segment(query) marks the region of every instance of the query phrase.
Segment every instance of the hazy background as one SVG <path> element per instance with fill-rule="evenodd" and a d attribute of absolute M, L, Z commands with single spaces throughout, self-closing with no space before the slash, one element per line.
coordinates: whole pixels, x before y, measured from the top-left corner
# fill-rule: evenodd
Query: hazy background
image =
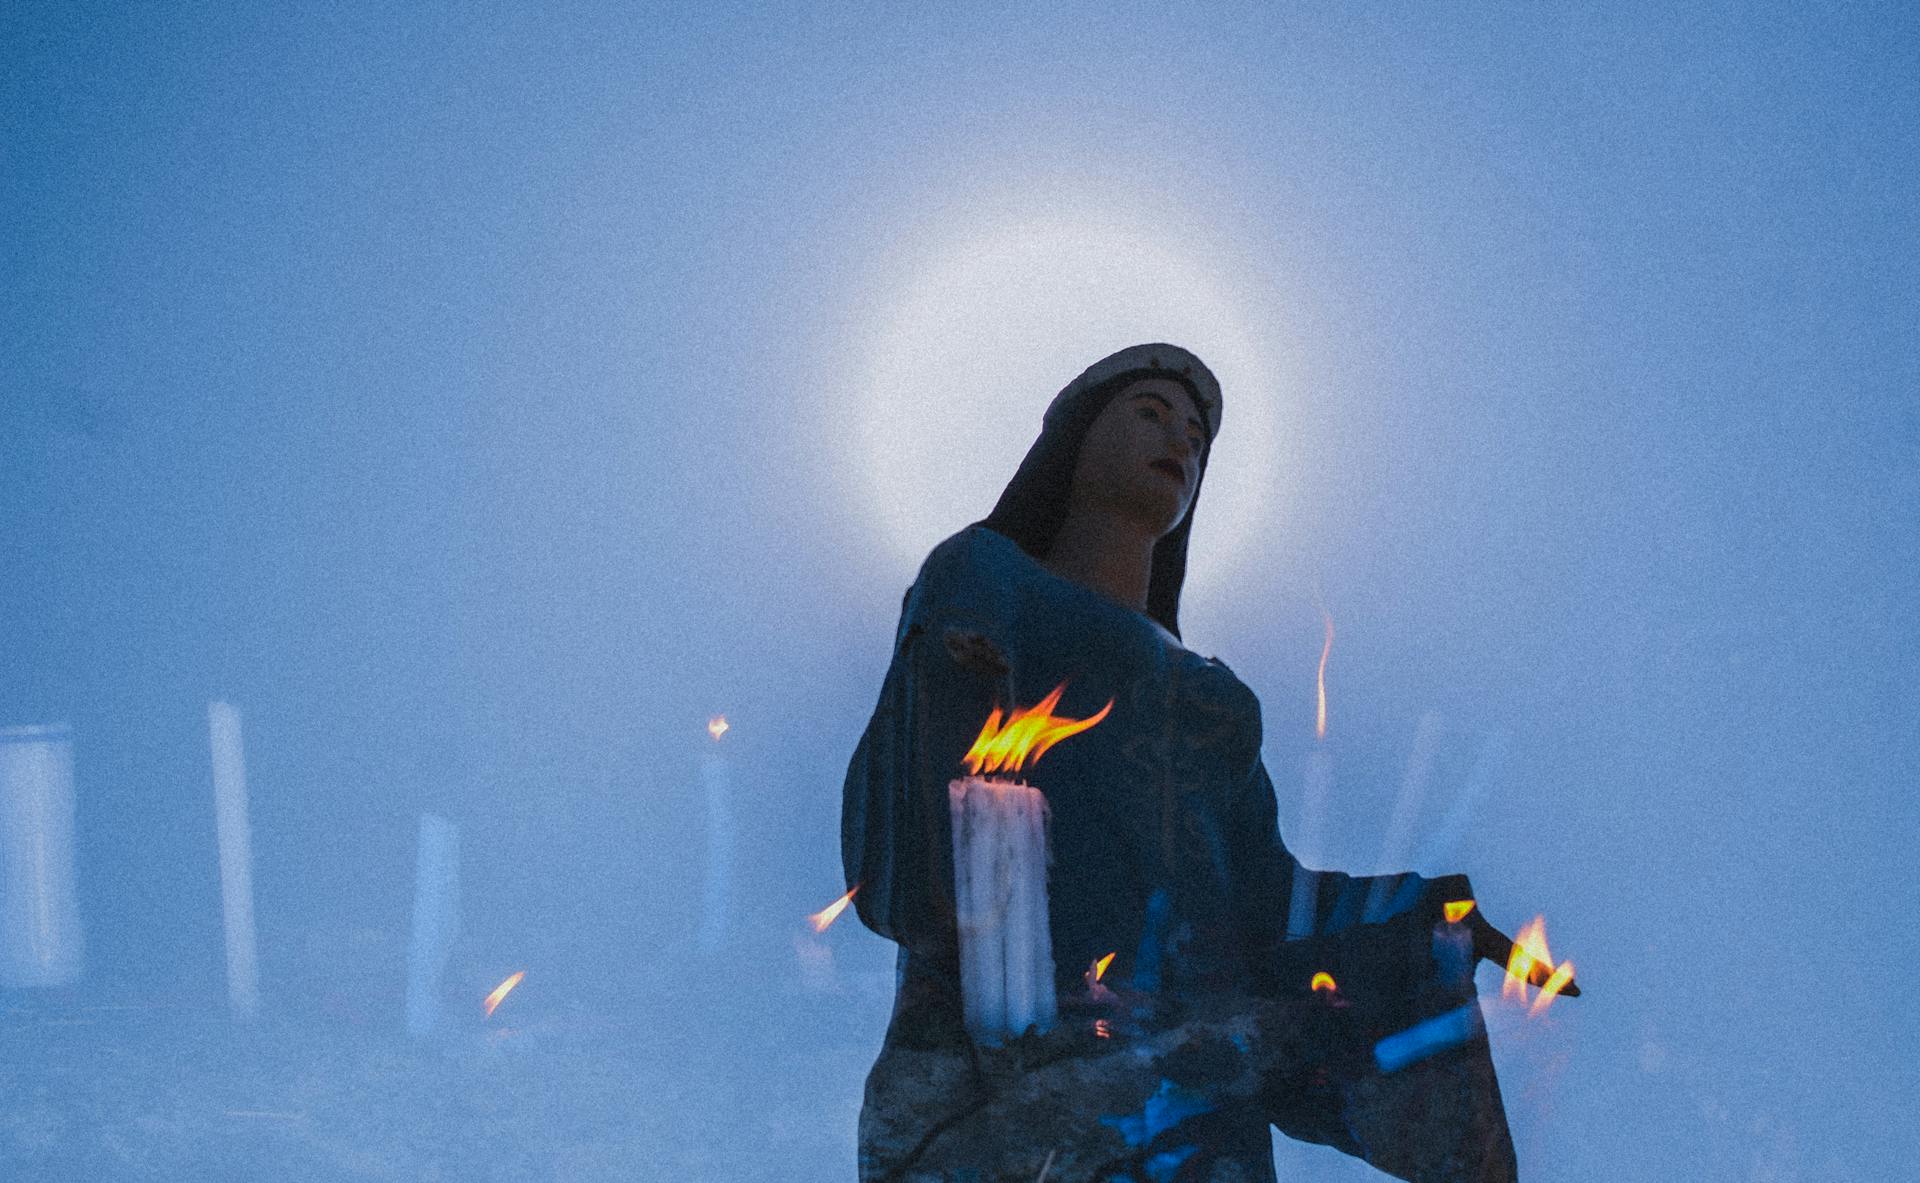
<path fill-rule="evenodd" d="M 1283 825 L 1298 832 L 1324 602 L 1338 629 L 1328 677 L 1339 792 L 1312 857 L 1349 870 L 1465 870 L 1508 931 L 1538 911 L 1590 994 L 1494 1041 L 1524 1170 L 1571 1179 L 1865 1180 L 1912 1169 L 1914 856 L 1920 748 L 1917 204 L 1920 20 L 1908 4 L 1196 7 L 975 5 L 908 17 L 889 6 L 320 7 L 8 5 L 0 27 L 0 724 L 72 723 L 90 982 L 140 983 L 216 1012 L 223 986 L 205 704 L 224 697 L 245 714 L 261 946 L 269 1006 L 311 1007 L 325 965 L 343 975 L 346 1008 L 397 1025 L 416 815 L 432 808 L 462 825 L 467 930 L 454 972 L 642 1010 L 691 969 L 704 825 L 697 769 L 709 714 L 727 713 L 740 852 L 734 949 L 746 988 L 779 997 L 797 977 L 800 921 L 839 894 L 838 779 L 877 695 L 902 592 L 927 547 L 988 511 L 1057 389 L 1114 347 L 1170 339 L 1214 363 L 1226 392 L 1219 460 L 1251 474 L 1203 492 L 1182 624 L 1193 648 L 1225 659 L 1261 697 Z M 1382 836 L 1423 713 L 1438 723 L 1433 807 L 1458 792 L 1489 734 L 1506 742 L 1469 828 L 1445 850 L 1382 851 Z M 828 932 L 840 994 L 795 991 L 791 1005 L 877 1051 L 892 947 L 848 920 Z M 815 1079 L 846 1150 L 793 1176 L 850 1179 L 859 1079 Z M 906 463 L 957 419 L 992 425 L 959 474 Z M 1282 1145 L 1281 1162 L 1331 1179 L 1372 1175 L 1331 1153 Z M 715 1057 L 746 1078 L 769 1070 L 718 1030 Z M 1164 234 L 1166 257 L 1134 267 L 1109 246 Z"/>

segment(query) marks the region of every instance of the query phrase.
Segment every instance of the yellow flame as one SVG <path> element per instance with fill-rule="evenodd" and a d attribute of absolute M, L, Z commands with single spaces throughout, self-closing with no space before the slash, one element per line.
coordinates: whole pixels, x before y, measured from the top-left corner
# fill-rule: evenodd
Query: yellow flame
<path fill-rule="evenodd" d="M 1106 954 L 1094 963 L 1092 973 L 1092 980 L 1096 982 L 1100 981 L 1116 955 L 1117 951 Z"/>
<path fill-rule="evenodd" d="M 706 728 L 714 741 L 719 741 L 726 731 L 730 729 L 730 725 L 724 715 L 715 715 L 708 721 Z"/>
<path fill-rule="evenodd" d="M 1529 1015 L 1537 1015 L 1572 981 L 1574 970 L 1571 961 L 1555 967 L 1547 941 L 1543 917 L 1535 916 L 1516 936 L 1502 984 L 1502 996 L 1526 1001 L 1527 987 L 1543 967 L 1548 973 L 1529 1011 Z"/>
<path fill-rule="evenodd" d="M 1330 614 L 1323 609 L 1324 635 L 1323 651 L 1319 661 L 1317 680 L 1317 707 L 1316 738 L 1324 740 L 1327 730 L 1327 702 L 1325 684 L 1325 672 L 1333 638 L 1333 624 Z"/>
<path fill-rule="evenodd" d="M 1466 900 L 1450 901 L 1443 904 L 1445 919 L 1450 923 L 1457 923 L 1470 914 L 1475 905 L 1475 901 L 1471 899 Z"/>
<path fill-rule="evenodd" d="M 1310 985 L 1310 991 L 1317 992 L 1324 990 L 1329 992 L 1337 991 L 1337 984 L 1331 974 L 1321 970 L 1313 975 Z"/>
<path fill-rule="evenodd" d="M 520 983 L 525 976 L 525 971 L 517 971 L 508 977 L 487 996 L 484 1003 L 486 1016 L 490 1017 L 503 999 Z"/>
<path fill-rule="evenodd" d="M 822 910 L 810 915 L 808 919 L 815 932 L 824 932 L 844 910 L 859 888 L 858 884 Z"/>
<path fill-rule="evenodd" d="M 1546 939 L 1543 916 L 1537 916 L 1517 932 L 1506 969 L 1507 976 L 1502 983 L 1502 996 L 1525 1000 L 1527 985 L 1536 964 L 1553 965 Z"/>
<path fill-rule="evenodd" d="M 1091 728 L 1107 716 L 1113 704 L 1112 698 L 1094 717 L 1078 720 L 1053 716 L 1050 711 L 1058 704 L 1065 687 L 1064 681 L 1034 707 L 1014 711 L 1002 726 L 1002 710 L 994 708 L 981 732 L 963 759 L 969 773 L 1021 770 L 1030 757 L 1035 761 L 1057 742 Z"/>
<path fill-rule="evenodd" d="M 1567 961 L 1558 966 L 1542 987 L 1541 991 L 1529 1011 L 1529 1015 L 1536 1015 L 1546 1008 L 1553 998 L 1557 996 L 1573 976 L 1573 962 Z"/>

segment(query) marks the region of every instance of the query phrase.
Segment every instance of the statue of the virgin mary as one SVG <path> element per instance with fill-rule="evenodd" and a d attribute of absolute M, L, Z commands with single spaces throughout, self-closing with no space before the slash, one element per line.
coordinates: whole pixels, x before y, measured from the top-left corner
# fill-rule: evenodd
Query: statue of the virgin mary
<path fill-rule="evenodd" d="M 1287 932 L 1298 865 L 1278 832 L 1276 791 L 1262 762 L 1260 702 L 1224 662 L 1184 648 L 1177 616 L 1194 508 L 1223 409 L 1218 381 L 1192 352 L 1149 342 L 1106 356 L 1062 389 L 1045 412 L 1042 432 L 990 514 L 936 545 L 905 596 L 889 669 L 845 779 L 842 840 L 846 879 L 862 922 L 899 945 L 896 1001 L 883 1048 L 868 1078 L 860 1125 L 860 1179 L 1274 1180 L 1269 1123 L 1291 1136 L 1331 1145 L 1406 1180 L 1513 1180 L 1515 1159 L 1471 975 L 1477 958 L 1505 959 L 1512 943 L 1479 915 L 1466 877 L 1310 875 L 1312 932 Z M 1036 702 L 1064 683 L 1063 716 L 1087 716 L 1112 699 L 1102 724 L 1059 746 L 1026 775 L 1051 810 L 1047 897 L 1059 1018 L 1001 1047 L 978 1047 L 963 1024 L 948 784 L 992 709 Z M 1109 952 L 1115 957 L 1096 983 L 1086 970 Z"/>

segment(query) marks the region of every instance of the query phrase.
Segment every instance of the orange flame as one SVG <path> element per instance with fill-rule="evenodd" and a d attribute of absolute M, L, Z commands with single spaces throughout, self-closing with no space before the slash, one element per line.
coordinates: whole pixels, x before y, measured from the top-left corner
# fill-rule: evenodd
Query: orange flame
<path fill-rule="evenodd" d="M 1538 967 L 1546 967 L 1550 972 L 1529 1010 L 1529 1015 L 1538 1015 L 1556 997 L 1573 978 L 1574 967 L 1570 961 L 1556 966 L 1552 959 L 1545 932 L 1544 917 L 1538 915 L 1517 933 L 1502 984 L 1502 996 L 1526 1001 L 1528 985 Z"/>
<path fill-rule="evenodd" d="M 1542 963 L 1551 965 L 1551 955 L 1546 941 L 1543 916 L 1537 916 L 1518 931 L 1506 968 L 1507 975 L 1502 981 L 1502 996 L 1525 1000 L 1527 984 L 1535 965 Z"/>
<path fill-rule="evenodd" d="M 1101 983 L 1101 979 L 1116 955 L 1115 951 L 1111 952 L 1091 963 L 1083 978 L 1087 985 L 1090 999 L 1097 1002 L 1109 1002 L 1114 1000 L 1115 996 L 1112 991 Z"/>
<path fill-rule="evenodd" d="M 525 976 L 525 971 L 517 971 L 508 977 L 487 996 L 484 1003 L 486 1016 L 490 1017 L 503 999 L 520 983 Z"/>
<path fill-rule="evenodd" d="M 1574 966 L 1570 960 L 1559 965 L 1543 986 L 1540 993 L 1529 1010 L 1530 1015 L 1538 1014 L 1547 1007 L 1553 998 L 1557 996 L 1573 976 Z"/>
<path fill-rule="evenodd" d="M 714 741 L 718 742 L 730 727 L 725 715 L 715 715 L 708 721 L 706 728 Z"/>
<path fill-rule="evenodd" d="M 1316 738 L 1324 740 L 1327 729 L 1327 702 L 1325 684 L 1325 672 L 1333 638 L 1333 624 L 1330 614 L 1323 609 L 1324 635 L 1323 651 L 1319 661 L 1317 680 L 1317 707 Z"/>
<path fill-rule="evenodd" d="M 809 916 L 809 921 L 815 932 L 824 932 L 844 910 L 859 888 L 858 884 L 824 909 Z"/>
<path fill-rule="evenodd" d="M 1475 905 L 1475 901 L 1471 899 L 1466 900 L 1450 901 L 1443 903 L 1443 912 L 1448 923 L 1457 923 L 1470 914 Z"/>
<path fill-rule="evenodd" d="M 1113 704 L 1112 698 L 1094 717 L 1078 720 L 1053 716 L 1050 711 L 1058 704 L 1065 687 L 1064 681 L 1034 707 L 1014 711 L 1002 726 L 1002 711 L 995 706 L 982 730 L 963 759 L 969 773 L 1021 770 L 1030 757 L 1036 762 L 1050 747 L 1062 740 L 1092 727 L 1106 717 Z"/>
<path fill-rule="evenodd" d="M 1330 973 L 1322 971 L 1315 973 L 1311 979 L 1310 992 L 1318 992 L 1322 991 L 1337 992 L 1337 983 Z"/>

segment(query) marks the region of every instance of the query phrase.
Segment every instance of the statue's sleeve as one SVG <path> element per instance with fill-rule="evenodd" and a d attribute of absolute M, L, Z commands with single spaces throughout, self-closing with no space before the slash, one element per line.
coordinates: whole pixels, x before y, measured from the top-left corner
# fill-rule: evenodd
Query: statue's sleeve
<path fill-rule="evenodd" d="M 1335 983 L 1324 1004 L 1338 1008 L 1345 1039 L 1335 1105 L 1309 1105 L 1292 1089 L 1276 1088 L 1267 1099 L 1268 1118 L 1288 1136 L 1333 1146 L 1398 1178 L 1509 1181 L 1515 1177 L 1513 1148 L 1474 984 L 1470 937 L 1465 926 L 1444 923 L 1442 904 L 1473 895 L 1465 874 L 1428 878 L 1410 873 L 1366 877 L 1302 868 L 1279 836 L 1276 793 L 1263 764 L 1256 762 L 1235 816 L 1236 893 L 1254 989 L 1279 996 L 1308 995 L 1314 974 L 1326 971 Z M 1299 908 L 1291 907 L 1295 893 L 1306 893 Z"/>
<path fill-rule="evenodd" d="M 1311 954 L 1336 945 L 1341 934 L 1394 921 L 1429 924 L 1438 919 L 1445 900 L 1471 898 L 1471 885 L 1464 874 L 1430 878 L 1411 872 L 1364 876 L 1304 867 L 1286 847 L 1277 823 L 1277 794 L 1263 761 L 1257 759 L 1236 803 L 1232 822 L 1236 889 L 1242 927 L 1257 984 L 1280 993 L 1308 989 L 1313 971 Z"/>
<path fill-rule="evenodd" d="M 857 889 L 853 903 L 862 921 L 875 932 L 908 947 L 937 953 L 955 947 L 948 782 L 962 772 L 961 761 L 1007 684 L 1004 677 L 958 660 L 948 644 L 949 634 L 978 633 L 1011 662 L 1018 650 L 1011 594 L 964 532 L 935 549 L 905 597 L 894 647 L 877 704 L 849 764 L 843 789 L 842 852 L 847 887 Z"/>

